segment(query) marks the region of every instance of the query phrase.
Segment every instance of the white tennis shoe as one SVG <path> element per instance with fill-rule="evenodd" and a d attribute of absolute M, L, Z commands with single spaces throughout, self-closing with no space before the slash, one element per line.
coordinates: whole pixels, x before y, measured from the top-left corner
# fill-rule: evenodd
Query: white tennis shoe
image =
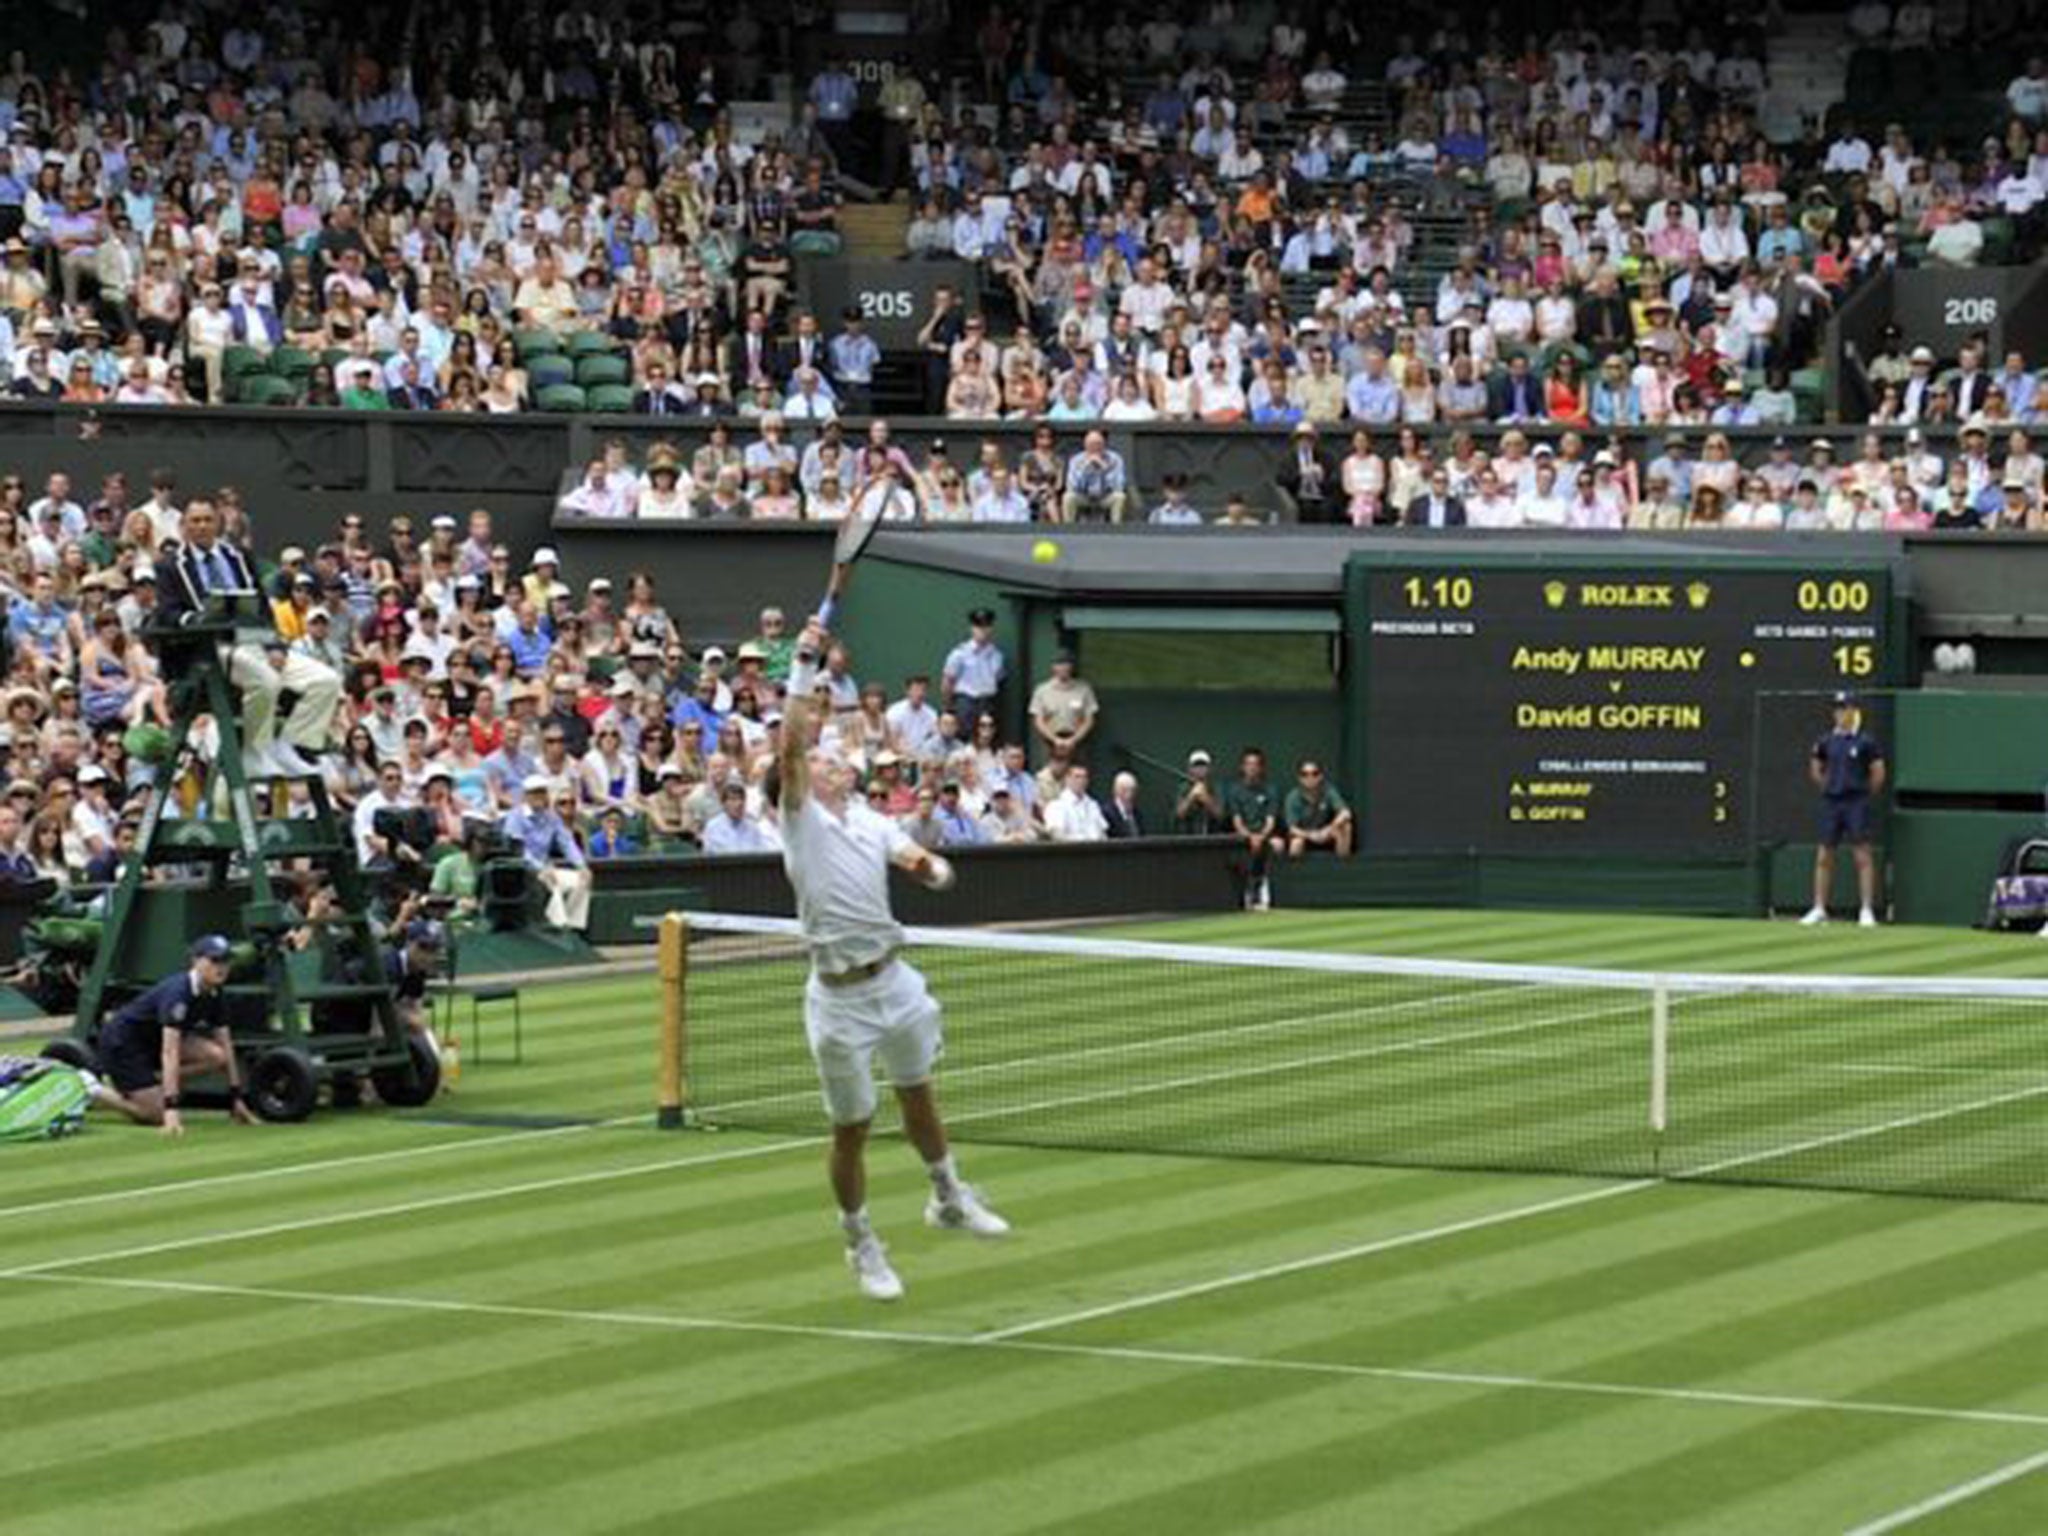
<path fill-rule="evenodd" d="M 936 1229 L 967 1231 L 980 1237 L 999 1237 L 1011 1232 L 1010 1224 L 986 1205 L 971 1186 L 962 1183 L 955 1185 L 950 1195 L 942 1197 L 935 1192 L 928 1200 L 925 1209 L 925 1224 Z"/>
<path fill-rule="evenodd" d="M 862 1294 L 868 1299 L 879 1302 L 892 1302 L 902 1298 L 906 1289 L 888 1261 L 885 1247 L 878 1238 L 870 1235 L 846 1250 L 847 1261 L 855 1276 Z"/>
<path fill-rule="evenodd" d="M 1800 920 L 1801 925 L 1808 926 L 1815 926 L 1825 924 L 1828 920 L 1828 914 L 1825 908 L 1820 906 L 1814 906 L 1808 910 Z"/>
<path fill-rule="evenodd" d="M 1872 908 L 1866 906 L 1860 910 L 1858 922 L 1860 927 L 1873 928 L 1879 926 L 1879 921 Z"/>

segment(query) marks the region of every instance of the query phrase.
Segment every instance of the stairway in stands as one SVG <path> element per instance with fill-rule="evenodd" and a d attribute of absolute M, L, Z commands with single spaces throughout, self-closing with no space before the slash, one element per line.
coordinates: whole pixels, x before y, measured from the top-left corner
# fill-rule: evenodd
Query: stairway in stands
<path fill-rule="evenodd" d="M 1760 116 L 1762 129 L 1771 140 L 1782 142 L 1798 138 L 1807 119 L 1825 121 L 1827 112 L 1845 98 L 1848 54 L 1847 37 L 1840 14 L 1793 14 L 1783 16 L 1780 28 L 1771 35 L 1766 53 L 1767 85 Z"/>

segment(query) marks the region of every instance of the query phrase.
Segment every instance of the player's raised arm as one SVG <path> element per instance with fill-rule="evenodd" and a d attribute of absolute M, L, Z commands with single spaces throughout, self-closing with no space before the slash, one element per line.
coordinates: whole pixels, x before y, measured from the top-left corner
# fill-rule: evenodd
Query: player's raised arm
<path fill-rule="evenodd" d="M 799 638 L 788 680 L 781 735 L 776 752 L 779 783 L 778 804 L 787 812 L 802 804 L 809 791 L 809 756 L 813 731 L 811 718 L 818 663 L 824 652 L 826 633 L 815 615 L 806 625 Z"/>

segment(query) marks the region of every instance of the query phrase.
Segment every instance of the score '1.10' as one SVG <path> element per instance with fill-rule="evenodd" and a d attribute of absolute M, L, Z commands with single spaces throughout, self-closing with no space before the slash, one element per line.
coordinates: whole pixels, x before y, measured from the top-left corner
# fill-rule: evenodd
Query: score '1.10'
<path fill-rule="evenodd" d="M 1401 589 L 1406 605 L 1412 609 L 1469 609 L 1474 601 L 1474 583 L 1468 576 L 1439 576 L 1431 577 L 1410 576 L 1403 581 Z"/>

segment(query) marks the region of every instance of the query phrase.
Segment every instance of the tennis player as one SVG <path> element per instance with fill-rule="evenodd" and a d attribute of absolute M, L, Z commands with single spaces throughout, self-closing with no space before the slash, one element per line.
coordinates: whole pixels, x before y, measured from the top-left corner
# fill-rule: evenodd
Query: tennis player
<path fill-rule="evenodd" d="M 994 1237 L 1011 1229 L 958 1175 L 934 1097 L 931 1072 L 941 1050 L 940 1010 L 920 973 L 898 956 L 904 937 L 890 907 L 887 870 L 894 864 L 934 891 L 950 888 L 955 876 L 947 860 L 920 847 L 894 822 L 868 809 L 854 792 L 854 770 L 839 754 L 813 746 L 814 690 L 827 635 L 815 617 L 803 632 L 790 673 L 781 740 L 766 786 L 768 800 L 779 808 L 785 861 L 812 967 L 805 994 L 806 1031 L 833 1131 L 828 1167 L 852 1270 L 863 1294 L 876 1301 L 896 1301 L 905 1290 L 871 1224 L 866 1207 L 865 1149 L 877 1105 L 876 1062 L 888 1077 L 899 1102 L 906 1136 L 925 1160 L 933 1189 L 924 1211 L 928 1226 Z"/>

